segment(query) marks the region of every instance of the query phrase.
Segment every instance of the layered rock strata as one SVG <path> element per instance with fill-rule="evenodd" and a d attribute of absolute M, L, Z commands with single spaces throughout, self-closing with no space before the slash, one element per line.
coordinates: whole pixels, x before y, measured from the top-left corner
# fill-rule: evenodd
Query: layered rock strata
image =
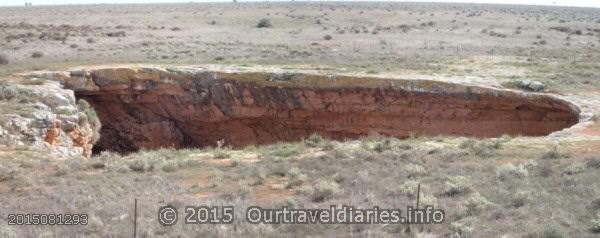
<path fill-rule="evenodd" d="M 95 151 L 108 150 L 123 152 L 164 147 L 192 147 L 215 146 L 219 142 L 236 147 L 248 145 L 300 140 L 316 133 L 328 138 L 344 140 L 376 133 L 402 138 L 412 135 L 450 135 L 484 137 L 495 137 L 505 135 L 543 136 L 578 123 L 579 113 L 577 107 L 568 102 L 544 94 L 528 93 L 423 80 L 404 80 L 328 75 L 206 70 L 202 68 L 179 68 L 135 67 L 130 68 L 103 68 L 73 71 L 50 76 L 55 80 L 61 81 L 66 88 L 74 90 L 77 97 L 88 101 L 95 109 L 103 125 L 100 140 L 95 146 Z"/>

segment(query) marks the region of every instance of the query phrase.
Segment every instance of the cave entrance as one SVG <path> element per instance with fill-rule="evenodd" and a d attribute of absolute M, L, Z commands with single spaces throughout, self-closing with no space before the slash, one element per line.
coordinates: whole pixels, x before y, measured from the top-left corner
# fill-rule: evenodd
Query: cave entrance
<path fill-rule="evenodd" d="M 102 123 L 101 138 L 94 148 L 95 153 L 106 150 L 124 153 L 145 149 L 216 146 L 219 141 L 232 147 L 300 140 L 316 133 L 324 137 L 337 140 L 352 139 L 375 133 L 401 138 L 414 134 L 427 135 L 449 135 L 483 137 L 497 137 L 503 135 L 543 136 L 578 123 L 579 110 L 569 102 L 543 94 L 533 94 L 421 80 L 394 80 L 341 76 L 335 77 L 323 75 L 209 71 L 205 69 L 115 68 L 92 70 L 71 75 L 69 87 L 74 88 L 77 97 L 87 100 L 95 109 Z"/>

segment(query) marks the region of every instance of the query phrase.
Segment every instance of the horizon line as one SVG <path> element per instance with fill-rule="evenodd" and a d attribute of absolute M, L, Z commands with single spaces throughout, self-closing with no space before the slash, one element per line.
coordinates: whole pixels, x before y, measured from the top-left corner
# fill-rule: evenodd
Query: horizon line
<path fill-rule="evenodd" d="M 459 5 L 464 4 L 487 5 L 512 6 L 522 6 L 545 7 L 556 7 L 581 8 L 600 9 L 600 6 L 584 6 L 553 4 L 543 4 L 521 3 L 494 3 L 480 2 L 464 1 L 458 0 L 454 2 L 417 1 L 413 1 L 391 0 L 393 1 L 377 0 L 372 1 L 366 0 L 359 0 L 355 1 L 351 0 L 319 0 L 315 1 L 309 0 L 247 0 L 243 1 L 237 1 L 236 4 L 253 3 L 329 3 L 327 2 L 336 3 L 408 3 L 415 4 L 413 3 L 422 4 L 446 4 L 450 5 L 455 4 Z M 169 2 L 152 2 L 148 3 L 132 2 L 110 2 L 88 3 L 60 3 L 56 4 L 50 3 L 45 3 L 26 6 L 24 5 L 26 1 L 19 5 L 15 4 L 4 5 L 0 4 L 0 8 L 7 7 L 39 7 L 54 6 L 58 7 L 63 6 L 86 6 L 109 5 L 160 5 L 171 4 L 175 5 L 180 4 L 203 4 L 226 3 L 234 3 L 233 0 L 230 1 L 226 0 L 210 0 L 208 1 L 191 1 Z"/>

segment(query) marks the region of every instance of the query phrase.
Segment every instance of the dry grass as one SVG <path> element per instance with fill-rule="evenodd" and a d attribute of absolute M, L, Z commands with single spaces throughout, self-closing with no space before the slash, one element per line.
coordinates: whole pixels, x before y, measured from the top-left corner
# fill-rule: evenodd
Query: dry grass
<path fill-rule="evenodd" d="M 314 135 L 302 142 L 253 147 L 240 150 L 231 150 L 227 148 L 143 151 L 125 156 L 104 152 L 89 160 L 78 158 L 57 160 L 48 155 L 28 151 L 14 152 L 8 157 L 4 153 L 0 185 L 27 194 L 34 192 L 38 195 L 27 200 L 14 199 L 17 193 L 0 193 L 2 200 L 10 202 L 2 204 L 2 210 L 14 210 L 21 206 L 19 211 L 26 212 L 44 208 L 59 212 L 74 211 L 88 213 L 95 218 L 96 227 L 56 228 L 50 233 L 60 236 L 76 230 L 90 237 L 103 237 L 130 232 L 131 203 L 135 197 L 141 201 L 141 232 L 153 237 L 165 232 L 172 234 L 215 234 L 226 231 L 237 236 L 266 236 L 280 234 L 329 237 L 350 232 L 348 226 L 316 225 L 307 230 L 301 225 L 265 226 L 260 229 L 245 222 L 242 217 L 246 207 L 251 205 L 305 207 L 326 207 L 330 204 L 345 204 L 363 208 L 373 206 L 403 208 L 414 203 L 417 184 L 421 184 L 421 202 L 445 209 L 448 218 L 443 225 L 423 225 L 430 232 L 437 235 L 466 234 L 472 237 L 494 237 L 504 235 L 528 237 L 555 237 L 547 235 L 560 234 L 577 237 L 592 236 L 595 212 L 588 209 L 598 197 L 594 191 L 600 191 L 596 182 L 599 173 L 594 158 L 588 159 L 584 170 L 572 169 L 572 163 L 564 164 L 557 160 L 541 159 L 546 152 L 543 148 L 528 152 L 539 159 L 520 160 L 498 167 L 505 160 L 514 160 L 504 155 L 519 148 L 522 142 L 503 141 L 491 158 L 473 151 L 476 144 L 494 144 L 497 140 L 478 140 L 459 138 L 411 138 L 405 141 L 378 136 L 367 137 L 359 141 L 333 142 Z M 234 226 L 204 226 L 164 228 L 156 223 L 154 216 L 159 204 L 173 204 L 179 206 L 198 203 L 235 205 L 238 216 Z M 398 232 L 407 232 L 407 226 L 360 226 L 360 230 L 353 230 L 354 235 L 378 234 L 378 237 L 397 237 Z M 557 176 L 541 176 L 542 162 L 556 171 L 576 171 Z M 37 227 L 25 227 L 11 230 L 22 236 L 47 230 Z M 448 160 L 450 153 L 461 153 L 469 156 Z M 225 159 L 211 156 L 219 150 L 229 155 Z M 561 214 L 560 217 L 538 216 L 547 213 Z M 549 207 L 544 204 L 557 204 L 562 206 Z M 536 224 L 550 224 L 552 229 Z"/>
<path fill-rule="evenodd" d="M 87 12 L 87 6 L 18 8 L 0 8 L 0 17 L 15 14 L 23 17 L 21 21 L 5 18 L 0 39 L 3 49 L 12 49 L 10 66 L 1 72 L 61 65 L 102 63 L 131 62 L 190 64 L 215 61 L 216 57 L 221 57 L 229 63 L 250 64 L 288 64 L 315 65 L 319 68 L 343 68 L 364 72 L 415 74 L 437 74 L 455 76 L 485 76 L 490 78 L 531 77 L 560 90 L 597 85 L 598 70 L 580 68 L 587 66 L 598 67 L 597 13 L 595 9 L 486 6 L 485 11 L 478 6 L 470 4 L 442 5 L 394 3 L 252 3 L 239 7 L 234 4 L 175 4 L 115 6 L 111 5 L 93 6 L 93 13 L 75 22 L 68 15 L 73 12 Z M 533 65 L 508 68 L 501 64 L 520 64 L 525 57 Z M 31 58 L 31 51 L 39 51 L 47 57 Z M 115 19 L 114 25 L 102 20 L 108 18 Z M 69 49 L 69 45 L 77 45 L 77 50 Z M 163 19 L 169 19 L 169 24 L 164 24 Z M 150 17 L 155 13 L 163 17 Z"/>

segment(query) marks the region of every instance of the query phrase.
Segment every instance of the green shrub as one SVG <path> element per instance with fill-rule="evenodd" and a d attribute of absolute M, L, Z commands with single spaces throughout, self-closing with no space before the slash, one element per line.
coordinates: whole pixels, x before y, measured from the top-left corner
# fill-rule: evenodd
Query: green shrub
<path fill-rule="evenodd" d="M 584 172 L 586 167 L 587 166 L 583 163 L 579 162 L 575 162 L 564 169 L 563 173 L 568 175 L 572 175 Z"/>
<path fill-rule="evenodd" d="M 260 19 L 256 26 L 258 28 L 271 28 L 272 26 L 271 20 L 267 18 L 262 18 L 264 19 Z"/>
<path fill-rule="evenodd" d="M 333 145 L 330 141 L 323 139 L 320 135 L 315 133 L 316 134 L 312 134 L 311 136 L 304 140 L 304 144 L 309 147 L 316 148 L 320 148 L 326 150 L 328 150 L 333 149 Z"/>
<path fill-rule="evenodd" d="M 444 191 L 445 194 L 451 196 L 468 193 L 472 190 L 469 179 L 467 177 L 461 176 L 456 176 L 452 177 L 449 177 L 447 181 L 445 182 Z"/>
<path fill-rule="evenodd" d="M 333 198 L 341 194 L 343 191 L 339 184 L 334 181 L 324 180 L 319 180 L 314 186 L 314 190 L 312 194 L 312 201 L 317 202 L 321 202 L 332 199 Z"/>
<path fill-rule="evenodd" d="M 102 169 L 106 168 L 106 164 L 102 161 L 93 160 L 88 163 L 88 167 L 92 169 Z"/>
<path fill-rule="evenodd" d="M 298 155 L 302 152 L 302 149 L 296 144 L 278 143 L 280 144 L 276 144 L 263 147 L 263 155 L 275 157 L 286 158 Z"/>
<path fill-rule="evenodd" d="M 291 177 L 289 178 L 300 176 L 298 175 L 302 174 L 300 169 L 297 167 L 293 167 L 286 172 L 286 176 Z"/>
<path fill-rule="evenodd" d="M 493 156 L 496 155 L 496 149 L 500 149 L 501 143 L 499 140 L 489 141 L 479 141 L 472 139 L 468 139 L 459 144 L 459 148 L 468 150 L 470 155 L 474 155 L 478 157 L 484 158 L 488 158 Z"/>
<path fill-rule="evenodd" d="M 216 148 L 213 152 L 213 158 L 218 159 L 226 159 L 232 157 L 227 149 L 220 148 Z"/>
<path fill-rule="evenodd" d="M 427 174 L 427 170 L 422 166 L 417 164 L 412 164 L 412 163 L 405 166 L 404 169 L 410 177 L 414 177 L 418 176 L 425 175 Z"/>
<path fill-rule="evenodd" d="M 419 182 L 415 180 L 408 180 L 399 186 L 399 191 L 400 193 L 412 198 L 416 196 Z"/>
<path fill-rule="evenodd" d="M 31 56 L 33 58 L 39 58 L 43 57 L 44 54 L 42 52 L 36 51 L 37 52 L 33 52 Z"/>
<path fill-rule="evenodd" d="M 318 134 L 315 133 L 311 135 L 311 136 L 304 140 L 304 145 L 305 143 L 308 147 L 312 147 L 314 148 L 318 147 L 322 147 L 323 145 L 326 141 Z"/>
<path fill-rule="evenodd" d="M 483 210 L 487 208 L 493 204 L 483 196 L 478 193 L 474 193 L 474 194 L 460 204 L 459 205 L 457 211 L 457 216 L 460 217 L 472 216 L 480 214 Z"/>
<path fill-rule="evenodd" d="M 287 184 L 286 183 L 286 188 L 290 188 L 294 187 L 299 186 L 308 181 L 308 177 L 307 175 L 302 173 L 299 168 L 295 167 L 292 167 L 287 173 L 287 177 L 289 177 Z"/>
<path fill-rule="evenodd" d="M 7 238 L 15 238 L 19 237 L 15 231 L 11 228 L 3 225 L 4 226 L 0 226 L 0 237 Z"/>
<path fill-rule="evenodd" d="M 513 207 L 518 208 L 523 206 L 531 200 L 531 192 L 528 192 L 523 191 L 515 193 L 512 199 L 511 204 Z"/>
<path fill-rule="evenodd" d="M 128 166 L 131 171 L 138 172 L 144 172 L 151 171 L 153 170 L 153 166 L 150 164 L 143 158 L 138 158 L 140 159 L 135 159 L 131 161 L 129 161 Z"/>
<path fill-rule="evenodd" d="M 212 187 L 214 188 L 219 186 L 223 184 L 224 177 L 223 173 L 219 171 L 220 172 L 215 172 L 210 178 L 210 187 Z"/>
<path fill-rule="evenodd" d="M 286 184 L 286 188 L 291 188 L 299 186 L 306 182 L 308 180 L 308 176 L 304 174 L 302 174 L 297 177 L 289 179 L 287 183 Z"/>
<path fill-rule="evenodd" d="M 564 26 L 554 26 L 549 28 L 552 30 L 555 30 L 560 32 L 567 33 L 571 31 L 572 30 L 568 27 Z"/>
<path fill-rule="evenodd" d="M 162 165 L 162 169 L 164 172 L 168 172 L 168 173 L 176 171 L 178 167 L 176 163 L 169 161 L 165 161 Z"/>
<path fill-rule="evenodd" d="M 0 100 L 10 100 L 17 97 L 19 94 L 20 93 L 18 89 L 13 86 L 2 84 L 4 85 L 0 85 Z"/>
<path fill-rule="evenodd" d="M 265 179 L 267 178 L 267 174 L 264 170 L 255 168 L 251 173 L 251 178 L 254 178 L 254 180 L 249 184 L 253 186 L 260 185 L 264 184 Z"/>
<path fill-rule="evenodd" d="M 435 206 L 437 203 L 437 198 L 433 195 L 427 194 L 423 192 L 421 192 L 420 199 L 420 206 L 423 205 L 423 206 L 428 205 Z M 423 185 L 422 188 L 423 190 Z"/>
<path fill-rule="evenodd" d="M 541 231 L 530 233 L 523 238 L 564 238 L 568 237 L 564 234 L 564 232 L 559 229 L 555 227 L 546 227 Z"/>
<path fill-rule="evenodd" d="M 233 158 L 231 161 L 231 167 L 236 167 L 241 164 L 241 159 L 239 158 Z"/>
<path fill-rule="evenodd" d="M 370 147 L 368 144 L 367 147 L 376 152 L 381 153 L 392 149 L 391 141 L 387 139 L 386 139 L 382 141 L 377 141 L 371 144 Z"/>
<path fill-rule="evenodd" d="M 596 233 L 600 233 L 600 215 L 597 215 L 596 219 L 592 219 L 591 221 L 592 225 L 592 231 Z"/>
<path fill-rule="evenodd" d="M 560 159 L 567 158 L 569 157 L 569 153 L 561 148 L 559 145 L 553 145 L 549 150 L 542 155 L 542 158 L 545 159 Z"/>
<path fill-rule="evenodd" d="M 352 157 L 356 159 L 367 160 L 375 160 L 377 157 L 378 159 L 378 154 L 369 150 L 362 149 L 352 150 Z M 339 155 L 343 154 L 343 152 L 338 152 Z"/>
<path fill-rule="evenodd" d="M 93 131 L 92 142 L 93 144 L 97 142 L 100 138 L 101 124 L 101 122 L 96 112 L 92 106 L 85 100 L 83 99 L 79 99 L 77 103 L 77 104 L 79 111 L 83 113 L 79 115 L 79 122 L 80 126 L 82 126 L 88 122 Z"/>
<path fill-rule="evenodd" d="M 291 164 L 286 161 L 278 161 L 276 162 L 271 164 L 270 166 L 270 170 L 269 174 L 272 175 L 283 177 L 288 175 L 290 170 L 291 170 L 290 165 Z"/>
<path fill-rule="evenodd" d="M 504 164 L 497 168 L 496 173 L 497 178 L 501 180 L 505 180 L 511 178 L 520 178 L 527 177 L 529 173 L 527 169 L 524 165 L 520 165 L 516 166 L 512 164 L 508 163 L 510 164 Z"/>
<path fill-rule="evenodd" d="M 459 144 L 459 148 L 464 149 L 468 149 L 474 147 L 476 143 L 476 141 L 472 139 L 467 139 L 463 141 Z"/>
<path fill-rule="evenodd" d="M 0 182 L 6 181 L 14 178 L 16 173 L 16 170 L 11 169 L 7 167 L 0 165 Z"/>
<path fill-rule="evenodd" d="M 284 82 L 302 78 L 303 76 L 302 74 L 296 73 L 285 72 L 283 73 L 274 73 L 270 75 L 269 81 L 277 82 L 279 81 Z"/>
<path fill-rule="evenodd" d="M 600 169 L 600 157 L 591 157 L 586 159 L 586 166 L 589 168 L 596 169 Z"/>
<path fill-rule="evenodd" d="M 459 222 L 452 222 L 450 225 L 450 230 L 454 232 L 457 236 L 459 238 L 466 238 L 471 237 L 472 233 L 474 230 L 470 225 L 465 223 Z"/>
<path fill-rule="evenodd" d="M 533 160 L 530 160 L 532 159 L 526 161 L 523 163 L 519 165 L 522 166 L 526 169 L 528 170 L 532 170 L 538 168 L 539 165 L 537 161 Z"/>

